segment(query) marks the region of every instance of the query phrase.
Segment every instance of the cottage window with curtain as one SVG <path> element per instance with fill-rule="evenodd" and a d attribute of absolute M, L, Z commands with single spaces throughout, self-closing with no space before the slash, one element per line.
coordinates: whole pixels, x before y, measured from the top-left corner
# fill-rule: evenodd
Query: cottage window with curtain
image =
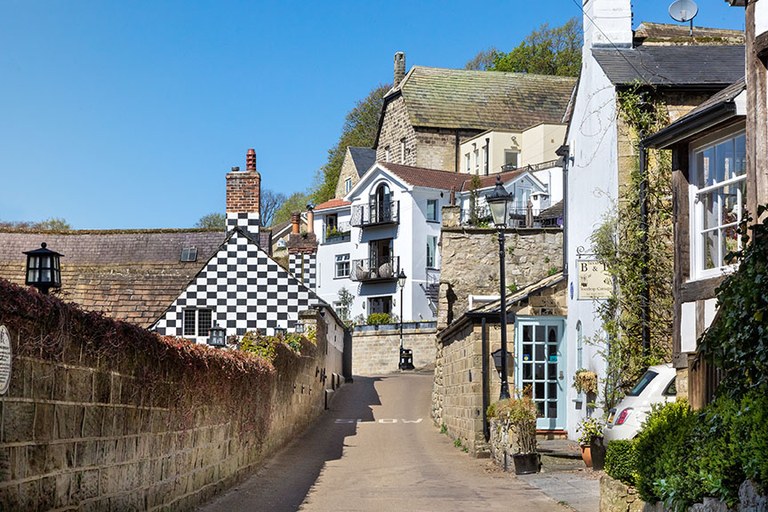
<path fill-rule="evenodd" d="M 740 249 L 740 238 L 737 232 L 738 225 L 741 220 L 744 200 L 746 158 L 745 133 L 736 134 L 709 140 L 692 148 L 690 180 L 691 184 L 691 241 L 692 277 L 697 278 L 713 277 L 721 274 L 722 270 L 728 266 L 725 261 L 727 253 Z"/>

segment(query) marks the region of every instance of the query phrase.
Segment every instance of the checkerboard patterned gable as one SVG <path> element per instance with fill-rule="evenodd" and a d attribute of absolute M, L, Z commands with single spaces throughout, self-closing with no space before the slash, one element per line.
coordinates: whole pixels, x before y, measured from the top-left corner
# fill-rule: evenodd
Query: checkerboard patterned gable
<path fill-rule="evenodd" d="M 211 310 L 214 323 L 226 328 L 228 333 L 244 334 L 248 331 L 257 330 L 268 335 L 274 334 L 276 328 L 293 330 L 297 321 L 299 312 L 320 303 L 320 299 L 312 291 L 274 261 L 240 228 L 236 228 L 222 246 L 152 328 L 160 334 L 176 336 L 183 336 L 184 311 L 188 309 Z"/>

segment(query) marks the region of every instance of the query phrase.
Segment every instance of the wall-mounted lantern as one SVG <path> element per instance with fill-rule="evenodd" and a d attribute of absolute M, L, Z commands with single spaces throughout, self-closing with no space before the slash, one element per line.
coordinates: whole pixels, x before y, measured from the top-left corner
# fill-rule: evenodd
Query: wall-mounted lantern
<path fill-rule="evenodd" d="M 60 257 L 64 255 L 47 249 L 47 244 L 43 242 L 40 249 L 24 252 L 27 257 L 25 284 L 29 286 L 34 286 L 44 294 L 48 294 L 49 288 L 61 288 Z"/>
<path fill-rule="evenodd" d="M 295 325 L 295 332 L 300 334 L 305 332 L 305 327 L 304 323 L 300 322 L 297 322 Z"/>
<path fill-rule="evenodd" d="M 215 324 L 209 331 L 208 345 L 214 347 L 222 348 L 226 346 L 226 329 Z"/>
<path fill-rule="evenodd" d="M 494 365 L 497 371 L 501 375 L 503 367 L 504 369 L 502 358 L 502 349 L 498 349 L 492 353 L 493 361 L 494 361 Z M 506 361 L 508 365 L 512 363 L 512 355 L 509 351 L 507 353 Z"/>

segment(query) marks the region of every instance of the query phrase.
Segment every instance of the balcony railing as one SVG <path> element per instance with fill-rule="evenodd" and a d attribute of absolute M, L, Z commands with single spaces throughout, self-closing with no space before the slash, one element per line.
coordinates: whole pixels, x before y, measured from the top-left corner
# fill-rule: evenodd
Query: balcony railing
<path fill-rule="evenodd" d="M 356 260 L 352 260 L 351 273 L 350 277 L 353 281 L 362 282 L 387 281 L 395 281 L 400 270 L 399 265 L 399 257 L 392 257 L 390 258 L 371 258 Z"/>
<path fill-rule="evenodd" d="M 371 205 L 353 207 L 351 225 L 357 227 L 365 227 L 388 224 L 399 224 L 399 201 L 393 201 L 386 203 L 379 203 Z"/>

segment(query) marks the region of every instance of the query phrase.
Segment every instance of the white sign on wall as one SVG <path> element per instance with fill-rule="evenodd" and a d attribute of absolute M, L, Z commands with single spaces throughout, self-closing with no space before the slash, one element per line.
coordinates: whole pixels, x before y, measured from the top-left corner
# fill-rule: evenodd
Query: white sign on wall
<path fill-rule="evenodd" d="M 11 374 L 12 356 L 10 338 L 7 328 L 3 325 L 0 325 L 0 395 L 5 394 L 8 390 L 11 378 Z"/>
<path fill-rule="evenodd" d="M 613 290 L 613 280 L 605 264 L 597 260 L 577 260 L 578 276 L 578 300 L 585 300 L 604 299 L 609 298 Z"/>

